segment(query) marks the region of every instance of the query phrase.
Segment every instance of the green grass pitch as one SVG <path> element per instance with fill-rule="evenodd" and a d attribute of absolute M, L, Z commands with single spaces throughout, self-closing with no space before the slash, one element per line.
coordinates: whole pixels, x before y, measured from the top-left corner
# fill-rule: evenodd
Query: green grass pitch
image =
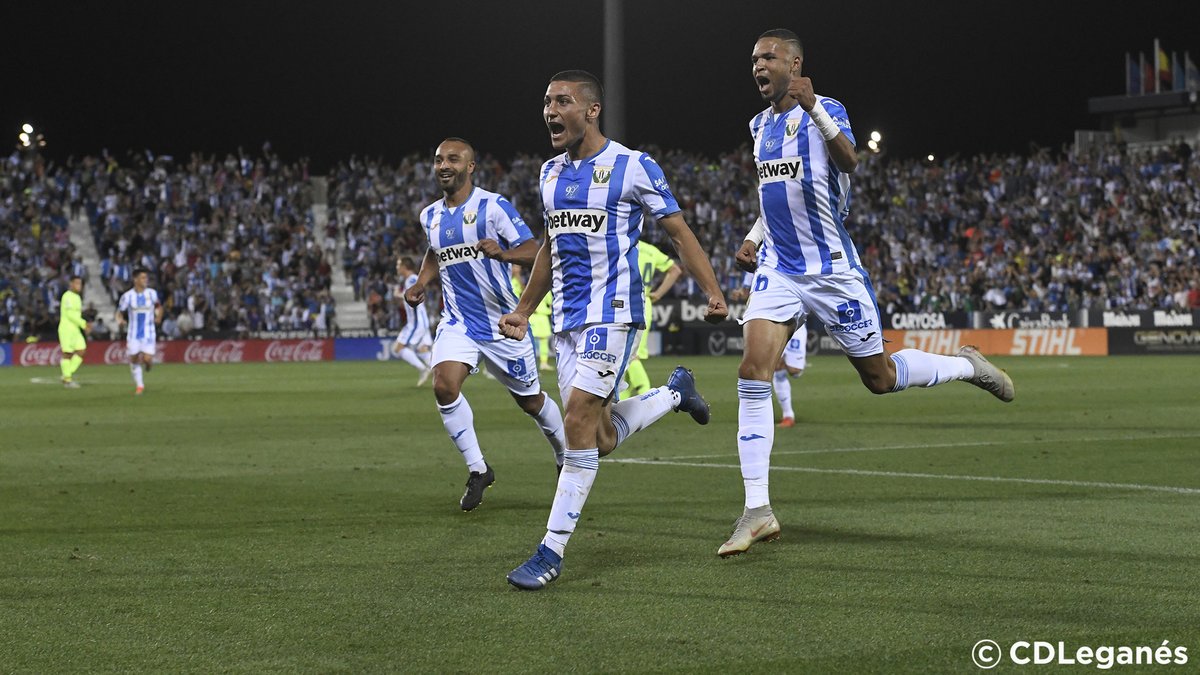
<path fill-rule="evenodd" d="M 686 358 L 714 411 L 711 425 L 699 428 L 686 415 L 669 415 L 604 461 L 558 581 L 537 594 L 514 591 L 503 577 L 530 554 L 542 535 L 555 483 L 552 455 L 537 429 L 497 383 L 473 376 L 465 388 L 496 483 L 473 514 L 457 508 L 466 470 L 443 429 L 429 388 L 415 389 L 416 372 L 400 363 L 161 365 L 148 374 L 146 396 L 134 398 L 127 367 L 83 367 L 77 392 L 58 387 L 55 368 L 0 368 L 0 672 L 562 672 L 974 672 L 969 650 L 980 639 L 1064 641 L 1068 645 L 1186 645 L 1193 665 L 1200 656 L 1200 398 L 1198 357 L 999 358 L 1017 382 L 1017 401 L 1007 406 L 965 383 L 880 397 L 869 395 L 843 358 L 817 357 L 794 387 L 798 425 L 776 434 L 771 493 L 784 538 L 727 561 L 714 555 L 743 506 L 736 452 L 736 358 Z M 647 364 L 654 382 L 662 382 L 674 362 L 659 358 Z"/>

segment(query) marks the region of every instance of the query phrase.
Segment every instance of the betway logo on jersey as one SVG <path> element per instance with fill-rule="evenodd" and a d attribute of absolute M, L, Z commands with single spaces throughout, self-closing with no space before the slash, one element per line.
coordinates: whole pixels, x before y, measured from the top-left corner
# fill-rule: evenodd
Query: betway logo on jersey
<path fill-rule="evenodd" d="M 575 234 L 596 235 L 606 227 L 608 215 L 606 211 L 598 209 L 565 209 L 549 211 L 546 226 L 552 238 L 561 234 Z"/>
<path fill-rule="evenodd" d="M 793 157 L 766 161 L 757 163 L 759 180 L 761 184 L 800 179 L 803 173 L 802 159 Z"/>
<path fill-rule="evenodd" d="M 445 267 L 466 262 L 471 262 L 483 257 L 483 253 L 476 248 L 474 244 L 460 244 L 439 249 L 436 253 L 440 267 Z"/>

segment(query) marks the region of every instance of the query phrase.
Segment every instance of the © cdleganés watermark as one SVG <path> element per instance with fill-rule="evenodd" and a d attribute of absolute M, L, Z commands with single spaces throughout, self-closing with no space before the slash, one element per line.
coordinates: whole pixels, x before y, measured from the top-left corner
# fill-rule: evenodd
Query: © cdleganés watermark
<path fill-rule="evenodd" d="M 1015 665 L 1071 665 L 1090 666 L 1104 671 L 1120 665 L 1186 665 L 1189 661 L 1187 646 L 1172 646 L 1169 640 L 1165 640 L 1159 645 L 1098 645 L 1067 646 L 1063 641 L 1027 640 L 1015 640 L 1005 649 L 994 640 L 984 639 L 976 642 L 971 651 L 972 662 L 981 669 L 992 669 L 1006 659 Z"/>

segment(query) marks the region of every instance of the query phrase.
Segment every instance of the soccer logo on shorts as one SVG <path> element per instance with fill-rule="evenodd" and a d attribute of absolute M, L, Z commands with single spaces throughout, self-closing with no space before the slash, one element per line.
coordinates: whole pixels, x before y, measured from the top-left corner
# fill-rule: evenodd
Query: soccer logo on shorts
<path fill-rule="evenodd" d="M 863 315 L 859 301 L 855 300 L 850 301 L 840 304 L 836 308 L 838 315 L 838 323 L 844 325 L 854 323 L 861 320 Z"/>
<path fill-rule="evenodd" d="M 526 366 L 523 359 L 507 359 L 507 369 L 510 376 L 519 379 L 526 371 Z"/>
<path fill-rule="evenodd" d="M 594 328 L 587 333 L 586 340 L 586 345 L 588 350 L 607 350 L 607 328 Z"/>

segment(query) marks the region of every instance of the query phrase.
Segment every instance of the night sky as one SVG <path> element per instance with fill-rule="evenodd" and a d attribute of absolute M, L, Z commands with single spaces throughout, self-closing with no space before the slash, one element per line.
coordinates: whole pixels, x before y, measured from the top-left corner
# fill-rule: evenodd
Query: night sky
<path fill-rule="evenodd" d="M 393 160 L 412 150 L 428 151 L 447 135 L 465 136 L 483 151 L 505 156 L 517 151 L 551 155 L 540 104 L 550 74 L 577 67 L 603 75 L 602 1 L 395 3 L 391 2 L 67 2 L 2 3 L 0 48 L 6 75 L 0 106 L 0 132 L 13 144 L 22 122 L 30 121 L 48 136 L 50 157 L 149 148 L 158 153 L 225 152 L 242 145 L 254 151 L 267 139 L 286 160 L 310 155 L 318 172 L 329 162 L 358 152 Z M 1093 2 L 692 2 L 646 0 L 626 3 L 627 135 L 620 141 L 718 153 L 748 141 L 747 120 L 764 107 L 751 77 L 749 56 L 757 34 L 774 26 L 794 29 L 805 42 L 805 70 L 818 92 L 844 102 L 861 143 L 877 128 L 892 156 L 1027 151 L 1030 141 L 1055 147 L 1071 140 L 1073 130 L 1098 125 L 1086 112 L 1088 97 L 1124 93 L 1124 52 L 1150 52 L 1156 36 L 1168 52 L 1188 50 L 1200 62 L 1200 1 L 1123 5 L 1118 13 Z"/>

